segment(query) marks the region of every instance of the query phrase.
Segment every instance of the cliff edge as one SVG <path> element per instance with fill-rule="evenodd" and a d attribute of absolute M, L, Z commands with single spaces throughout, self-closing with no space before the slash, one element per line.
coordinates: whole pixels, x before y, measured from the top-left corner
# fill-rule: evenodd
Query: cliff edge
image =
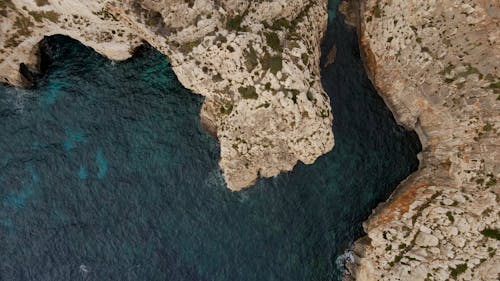
<path fill-rule="evenodd" d="M 96 0 L 81 1 L 63 0 L 6 0 L 0 2 L 0 82 L 18 86 L 30 85 L 29 73 L 38 69 L 38 44 L 44 36 L 59 34 L 70 36 L 113 60 L 122 60 L 131 56 L 134 49 L 145 41 L 167 56 L 180 82 L 187 88 L 206 97 L 200 113 L 203 126 L 219 139 L 221 150 L 220 165 L 229 188 L 239 190 L 253 184 L 259 176 L 272 177 L 283 171 L 290 171 L 298 160 L 310 165 L 320 156 L 333 148 L 332 117 L 329 98 L 321 87 L 319 64 L 321 40 L 327 24 L 326 0 L 283 0 L 261 1 L 225 0 L 133 0 L 118 1 Z"/>
<path fill-rule="evenodd" d="M 499 203 L 500 149 L 499 145 L 500 105 L 500 1 L 449 0 L 445 1 L 421 0 L 397 1 L 379 0 L 344 1 L 340 9 L 347 17 L 347 21 L 357 26 L 361 50 L 364 55 L 365 65 L 373 82 L 399 122 L 407 128 L 416 130 L 423 146 L 419 170 L 398 186 L 389 200 L 378 207 L 363 225 L 367 235 L 356 242 L 354 248 L 354 260 L 348 267 L 351 274 L 344 279 L 370 280 L 498 280 L 500 276 L 500 207 Z"/>

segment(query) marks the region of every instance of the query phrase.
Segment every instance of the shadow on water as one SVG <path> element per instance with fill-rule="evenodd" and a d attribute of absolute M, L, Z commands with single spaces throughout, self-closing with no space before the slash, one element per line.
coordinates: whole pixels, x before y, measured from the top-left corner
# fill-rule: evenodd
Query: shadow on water
<path fill-rule="evenodd" d="M 362 232 L 361 223 L 377 203 L 385 199 L 399 182 L 418 167 L 416 156 L 420 148 L 416 135 L 397 126 L 392 116 L 372 87 L 363 70 L 354 36 L 338 19 L 329 26 L 323 50 L 335 42 L 338 50 L 336 63 L 323 70 L 323 85 L 332 98 L 336 147 L 312 165 L 299 164 L 293 171 L 271 179 L 262 179 L 252 188 L 235 194 L 227 189 L 218 167 L 219 147 L 215 140 L 201 129 L 198 114 L 203 98 L 192 94 L 179 83 L 164 56 L 145 46 L 132 58 L 123 62 L 111 62 L 72 39 L 61 36 L 47 37 L 44 48 L 46 73 L 33 89 L 26 90 L 0 86 L 0 280 L 236 280 L 340 280 L 342 268 L 335 261 Z"/>

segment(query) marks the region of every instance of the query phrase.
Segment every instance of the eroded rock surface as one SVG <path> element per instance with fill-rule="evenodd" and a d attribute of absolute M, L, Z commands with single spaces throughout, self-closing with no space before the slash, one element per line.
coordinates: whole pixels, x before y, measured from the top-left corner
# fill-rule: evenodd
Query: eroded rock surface
<path fill-rule="evenodd" d="M 332 119 L 329 99 L 321 87 L 319 70 L 320 42 L 327 23 L 326 0 L 283 0 L 261 1 L 225 0 L 136 0 L 116 1 L 94 0 L 84 1 L 62 0 L 8 0 L 0 2 L 0 81 L 17 86 L 27 85 L 27 81 L 19 72 L 20 62 L 33 69 L 37 68 L 37 46 L 44 36 L 56 34 L 68 35 L 113 60 L 120 60 L 130 57 L 134 49 L 145 41 L 167 55 L 178 78 L 185 87 L 206 97 L 201 113 L 202 124 L 219 139 L 221 150 L 220 166 L 230 189 L 237 190 L 249 186 L 260 176 L 269 177 L 277 175 L 281 171 L 290 171 L 299 160 L 307 164 L 313 163 L 317 157 L 331 150 L 333 146 Z"/>
<path fill-rule="evenodd" d="M 362 0 L 345 2 L 340 9 L 348 15 L 348 22 L 357 23 L 360 36 L 360 46 L 365 55 L 365 63 L 372 80 L 400 123 L 417 131 L 424 147 L 420 155 L 421 163 L 420 169 L 399 186 L 389 201 L 379 206 L 364 225 L 367 236 L 355 243 L 355 260 L 349 267 L 355 280 L 499 280 L 500 276 L 500 207 L 499 202 L 500 150 L 499 146 L 500 106 L 500 1 L 449 0 L 445 1 L 421 0 L 398 1 L 380 0 Z"/>

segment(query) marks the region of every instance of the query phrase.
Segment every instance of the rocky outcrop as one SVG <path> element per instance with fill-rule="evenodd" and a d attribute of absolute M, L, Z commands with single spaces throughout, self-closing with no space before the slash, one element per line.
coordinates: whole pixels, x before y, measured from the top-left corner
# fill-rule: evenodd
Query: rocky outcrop
<path fill-rule="evenodd" d="M 373 82 L 399 122 L 408 128 L 416 130 L 423 146 L 419 170 L 402 183 L 388 201 L 379 206 L 364 225 L 367 236 L 357 241 L 354 248 L 355 260 L 348 266 L 353 277 L 358 280 L 498 280 L 500 276 L 500 208 L 499 201 L 500 151 L 499 147 L 500 109 L 500 1 L 448 0 L 444 1 L 422 0 L 397 1 L 383 0 L 361 0 L 342 3 L 341 10 L 348 16 L 349 22 L 357 25 L 366 67 Z"/>
<path fill-rule="evenodd" d="M 251 185 L 259 176 L 268 177 L 275 176 L 281 171 L 290 171 L 298 160 L 308 164 L 333 148 L 332 119 L 329 99 L 321 87 L 319 70 L 320 42 L 327 23 L 326 0 L 284 0 L 262 1 L 228 0 L 138 0 L 115 1 L 99 0 L 80 1 L 63 0 L 8 0 L 0 2 L 0 81 L 17 86 L 27 85 L 28 81 L 19 72 L 20 63 L 24 63 L 30 68 L 37 69 L 37 45 L 44 36 L 55 34 L 68 35 L 113 60 L 120 60 L 130 57 L 134 49 L 145 41 L 167 55 L 178 78 L 185 87 L 206 97 L 201 112 L 202 125 L 219 139 L 221 150 L 220 166 L 230 189 L 237 190 Z"/>

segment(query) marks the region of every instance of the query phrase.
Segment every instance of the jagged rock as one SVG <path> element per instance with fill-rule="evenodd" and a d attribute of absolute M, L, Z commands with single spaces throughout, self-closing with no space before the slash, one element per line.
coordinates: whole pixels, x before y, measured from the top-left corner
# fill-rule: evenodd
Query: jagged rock
<path fill-rule="evenodd" d="M 290 171 L 298 161 L 309 164 L 333 148 L 332 117 L 329 98 L 321 87 L 319 64 L 321 39 L 327 23 L 326 0 L 221 1 L 215 0 L 129 0 L 121 1 L 99 0 L 80 1 L 66 0 L 49 0 L 43 5 L 37 5 L 35 1 L 7 0 L 0 3 L 0 82 L 21 86 L 26 84 L 19 72 L 19 64 L 24 63 L 28 68 L 36 69 L 38 44 L 44 36 L 56 34 L 68 35 L 113 60 L 122 60 L 130 57 L 135 48 L 146 41 L 168 57 L 179 80 L 187 88 L 206 97 L 201 112 L 202 125 L 212 134 L 217 136 L 221 149 L 220 165 L 229 188 L 237 191 L 254 183 L 259 176 L 268 177 L 276 176 L 282 171 Z"/>
<path fill-rule="evenodd" d="M 341 11 L 347 14 L 346 19 L 356 25 L 366 68 L 372 81 L 394 114 L 397 121 L 408 128 L 416 130 L 423 146 L 419 170 L 399 185 L 389 201 L 379 206 L 364 224 L 364 229 L 372 241 L 368 244 L 362 239 L 363 247 L 355 264 L 348 267 L 357 280 L 497 280 L 500 275 L 500 241 L 484 234 L 485 229 L 500 230 L 499 206 L 500 149 L 498 149 L 500 120 L 500 43 L 500 1 L 446 0 L 442 1 L 424 0 L 395 1 L 385 0 L 352 0 L 341 3 Z M 429 254 L 426 259 L 406 258 L 412 254 L 424 250 Z M 416 276 L 415 268 L 421 269 L 424 274 Z M 388 235 L 395 232 L 400 235 Z"/>

